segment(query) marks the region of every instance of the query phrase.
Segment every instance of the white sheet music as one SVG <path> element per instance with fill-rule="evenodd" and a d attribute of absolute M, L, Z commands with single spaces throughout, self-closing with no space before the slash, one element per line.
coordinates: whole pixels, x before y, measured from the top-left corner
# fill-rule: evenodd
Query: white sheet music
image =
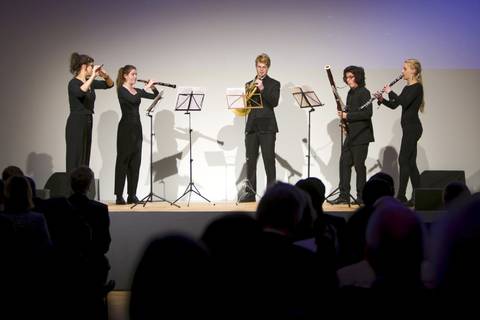
<path fill-rule="evenodd" d="M 228 108 L 233 109 L 241 109 L 245 108 L 244 102 L 245 88 L 227 88 L 226 91 L 227 100 Z"/>

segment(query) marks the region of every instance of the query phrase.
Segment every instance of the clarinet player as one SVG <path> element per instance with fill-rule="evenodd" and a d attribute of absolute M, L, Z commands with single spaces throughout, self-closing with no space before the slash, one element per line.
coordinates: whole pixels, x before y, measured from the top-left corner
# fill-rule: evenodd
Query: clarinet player
<path fill-rule="evenodd" d="M 425 104 L 422 77 L 422 70 L 420 62 L 415 59 L 408 59 L 404 61 L 402 72 L 403 78 L 407 83 L 399 96 L 393 92 L 389 85 L 385 86 L 383 91 L 388 94 L 389 100 L 384 99 L 381 92 L 377 92 L 374 94 L 378 101 L 391 109 L 395 109 L 401 105 L 402 109 L 401 119 L 402 137 L 400 151 L 398 160 L 400 169 L 399 188 L 397 196 L 398 200 L 411 206 L 414 206 L 414 193 L 420 182 L 420 176 L 416 161 L 417 153 L 417 144 L 423 132 L 423 128 L 419 116 L 419 112 L 423 112 Z M 406 195 L 407 185 L 410 178 L 412 186 L 412 197 L 410 201 L 407 200 Z"/>

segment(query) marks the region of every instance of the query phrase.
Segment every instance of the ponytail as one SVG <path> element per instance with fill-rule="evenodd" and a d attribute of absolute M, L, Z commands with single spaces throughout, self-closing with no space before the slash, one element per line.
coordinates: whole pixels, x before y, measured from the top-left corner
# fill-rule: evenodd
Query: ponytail
<path fill-rule="evenodd" d="M 75 52 L 71 54 L 70 61 L 70 72 L 76 76 L 80 72 L 82 65 L 87 64 L 93 63 L 94 59 L 91 57 L 85 54 L 80 54 L 76 52 Z"/>
<path fill-rule="evenodd" d="M 129 74 L 132 71 L 130 70 L 136 69 L 136 67 L 132 65 L 126 65 L 123 67 L 119 68 L 116 81 L 117 89 L 121 87 L 125 81 L 125 80 L 124 76 Z"/>

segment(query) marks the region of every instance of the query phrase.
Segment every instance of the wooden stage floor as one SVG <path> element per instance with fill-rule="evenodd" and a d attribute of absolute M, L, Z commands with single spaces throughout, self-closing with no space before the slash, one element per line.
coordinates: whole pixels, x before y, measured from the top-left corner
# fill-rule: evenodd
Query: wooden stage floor
<path fill-rule="evenodd" d="M 187 203 L 178 203 L 180 208 L 173 206 L 166 202 L 149 202 L 144 206 L 141 204 L 135 206 L 132 210 L 131 205 L 117 205 L 113 203 L 107 203 L 111 213 L 140 212 L 216 212 L 233 212 L 237 211 L 250 212 L 255 212 L 258 204 L 257 202 L 241 203 L 236 204 L 235 202 L 218 202 L 214 204 L 205 202 L 201 203 L 200 202 L 190 203 L 190 206 L 187 206 Z M 339 212 L 352 213 L 359 207 L 356 205 L 335 205 L 325 204 L 323 208 L 325 212 Z"/>

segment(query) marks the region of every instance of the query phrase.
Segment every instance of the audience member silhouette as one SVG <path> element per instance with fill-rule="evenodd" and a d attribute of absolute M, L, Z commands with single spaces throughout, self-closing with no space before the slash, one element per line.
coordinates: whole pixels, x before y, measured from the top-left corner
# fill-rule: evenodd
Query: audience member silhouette
<path fill-rule="evenodd" d="M 2 172 L 2 179 L 5 183 L 10 177 L 14 176 L 18 176 L 23 177 L 24 175 L 23 171 L 18 167 L 16 166 L 7 166 Z"/>
<path fill-rule="evenodd" d="M 2 222 L 2 242 L 0 254 L 0 281 L 3 293 L 8 293 L 8 299 L 2 299 L 2 307 L 0 313 L 10 309 L 17 318 L 29 317 L 33 315 L 42 317 L 47 315 L 49 296 L 48 285 L 50 278 L 49 268 L 51 244 L 46 222 L 42 214 L 32 211 L 33 207 L 32 194 L 28 180 L 22 176 L 13 175 L 6 180 L 5 189 L 5 211 L 0 214 Z"/>
<path fill-rule="evenodd" d="M 292 317 L 292 313 L 298 313 L 302 316 L 306 316 L 312 312 L 308 309 L 313 306 L 313 297 L 309 292 L 329 292 L 337 286 L 336 274 L 330 269 L 330 265 L 326 262 L 321 260 L 315 253 L 307 249 L 297 246 L 292 243 L 296 228 L 306 205 L 300 190 L 293 186 L 282 182 L 277 182 L 268 189 L 260 201 L 257 210 L 257 219 L 264 230 L 262 235 L 261 246 L 261 255 L 256 267 L 263 280 L 256 293 L 266 297 L 263 311 L 268 309 L 270 316 Z"/>
<path fill-rule="evenodd" d="M 423 288 L 423 284 L 421 278 L 421 267 L 424 257 L 424 231 L 422 222 L 415 212 L 409 209 L 392 197 L 387 196 L 379 199 L 375 210 L 370 218 L 367 229 L 366 238 L 366 257 L 375 272 L 375 280 L 371 288 L 386 290 L 414 290 Z"/>
<path fill-rule="evenodd" d="M 324 213 L 323 206 L 325 199 L 325 187 L 323 183 L 320 179 L 312 177 L 298 181 L 295 186 L 307 193 L 310 197 L 314 209 L 316 213 L 316 218 L 313 222 L 313 230 L 318 254 L 325 260 L 330 261 L 336 268 L 337 262 L 337 258 L 340 254 L 340 248 L 339 235 L 345 224 L 345 219 Z"/>
<path fill-rule="evenodd" d="M 453 210 L 452 214 L 446 215 L 438 222 L 433 230 L 432 239 L 433 246 L 432 250 L 433 258 L 433 263 L 436 277 L 435 281 L 437 286 L 442 292 L 459 293 L 468 293 L 475 292 L 480 286 L 480 257 L 478 249 L 480 245 L 480 195 L 474 195 L 463 205 Z"/>
<path fill-rule="evenodd" d="M 469 188 L 464 183 L 460 182 L 451 182 L 445 187 L 443 195 L 443 200 L 445 208 L 449 209 L 453 206 L 460 205 L 469 199 L 471 195 Z"/>
<path fill-rule="evenodd" d="M 168 235 L 161 237 L 157 237 L 149 243 L 136 269 L 131 287 L 130 306 L 129 311 L 131 320 L 182 318 L 203 318 L 207 316 L 217 308 L 215 299 L 207 293 L 211 283 L 209 274 L 210 264 L 209 256 L 206 250 L 191 238 L 181 235 Z"/>
<path fill-rule="evenodd" d="M 106 254 L 110 247 L 111 239 L 109 227 L 110 227 L 110 220 L 108 208 L 105 204 L 89 199 L 86 194 L 94 178 L 92 170 L 84 165 L 70 172 L 71 186 L 73 193 L 68 199 L 83 220 L 90 226 L 91 238 L 90 244 L 86 251 L 85 279 L 83 289 L 86 293 L 84 297 L 86 305 L 85 312 L 90 318 L 95 317 L 101 318 L 105 316 L 106 311 L 104 302 L 105 288 L 110 267 Z"/>
<path fill-rule="evenodd" d="M 4 181 L 2 180 L 0 180 L 0 212 L 3 212 L 4 210 Z"/>
<path fill-rule="evenodd" d="M 380 198 L 384 196 L 394 196 L 393 181 L 389 175 L 383 173 L 381 174 L 376 174 L 369 179 L 364 186 L 363 195 L 364 206 L 360 207 L 350 218 L 347 222 L 345 227 L 341 235 L 342 255 L 341 261 L 344 266 L 350 265 L 362 261 L 365 257 L 365 234 L 370 217 L 374 210 L 374 203 Z"/>
<path fill-rule="evenodd" d="M 234 310 L 239 310 L 238 316 L 248 317 L 258 308 L 257 304 L 261 298 L 254 289 L 261 283 L 261 278 L 256 267 L 260 254 L 259 246 L 262 230 L 258 222 L 251 216 L 245 213 L 235 212 L 220 217 L 211 222 L 206 228 L 201 239 L 208 249 L 212 257 L 213 282 L 210 287 L 221 294 L 215 297 L 219 303 L 227 309 Z M 245 292 L 249 292 L 249 303 L 243 303 Z"/>

